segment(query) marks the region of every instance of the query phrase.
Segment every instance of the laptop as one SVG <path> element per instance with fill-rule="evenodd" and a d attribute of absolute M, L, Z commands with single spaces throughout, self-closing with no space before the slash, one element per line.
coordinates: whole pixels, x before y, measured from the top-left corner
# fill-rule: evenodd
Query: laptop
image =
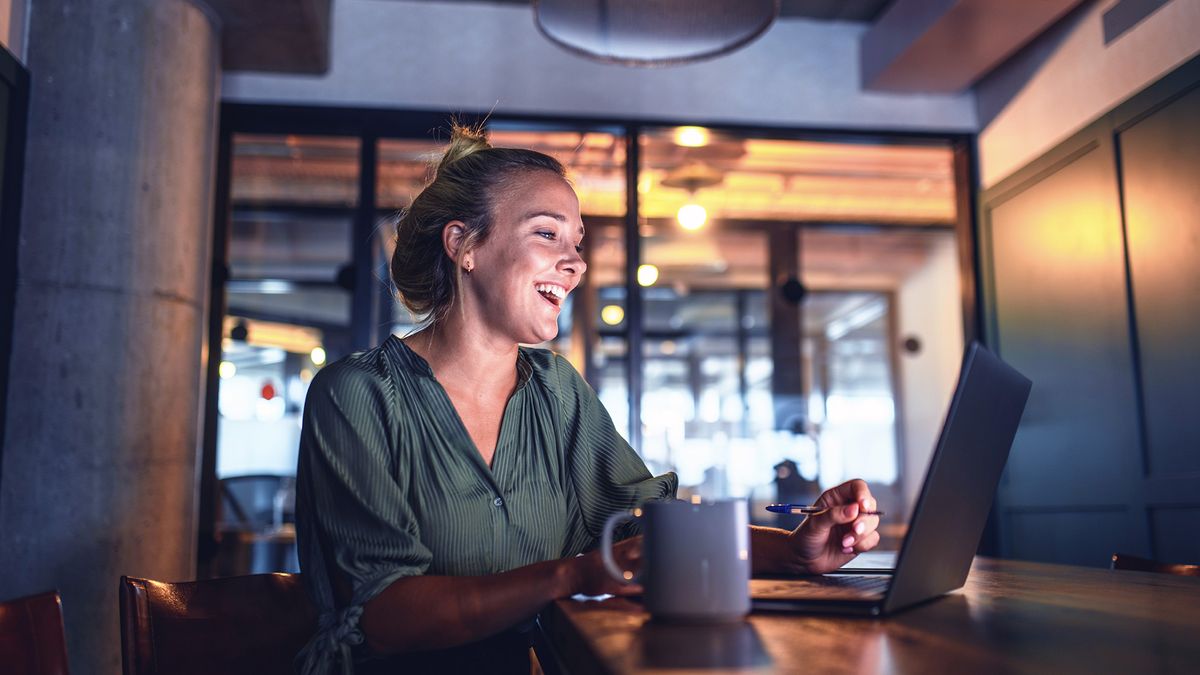
<path fill-rule="evenodd" d="M 867 553 L 836 573 L 806 577 L 755 578 L 751 582 L 752 608 L 756 611 L 812 612 L 881 616 L 937 598 L 964 585 L 980 540 L 996 489 L 1032 386 L 1030 380 L 975 342 L 967 349 L 957 385 L 921 491 L 911 517 L 907 535 L 892 568 L 886 554 Z"/>

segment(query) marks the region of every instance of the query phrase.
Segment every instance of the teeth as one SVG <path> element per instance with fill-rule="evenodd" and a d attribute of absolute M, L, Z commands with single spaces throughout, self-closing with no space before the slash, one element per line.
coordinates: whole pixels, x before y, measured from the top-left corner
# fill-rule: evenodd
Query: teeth
<path fill-rule="evenodd" d="M 538 292 L 547 293 L 554 296 L 561 301 L 566 298 L 567 293 L 564 287 L 552 284 L 535 284 L 535 288 Z"/>

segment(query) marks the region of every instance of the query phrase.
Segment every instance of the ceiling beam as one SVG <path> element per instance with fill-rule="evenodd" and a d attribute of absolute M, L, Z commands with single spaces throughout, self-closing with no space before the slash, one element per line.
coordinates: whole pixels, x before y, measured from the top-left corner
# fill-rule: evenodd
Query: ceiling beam
<path fill-rule="evenodd" d="M 888 91 L 934 93 L 957 93 L 966 89 L 1080 4 L 1082 0 L 895 0 L 863 36 L 860 43 L 862 83 L 865 89 Z"/>
<path fill-rule="evenodd" d="M 329 69 L 330 51 L 330 33 L 332 0 L 205 0 L 220 19 L 222 26 L 222 68 L 226 71 L 253 71 L 300 74 L 324 74 Z"/>

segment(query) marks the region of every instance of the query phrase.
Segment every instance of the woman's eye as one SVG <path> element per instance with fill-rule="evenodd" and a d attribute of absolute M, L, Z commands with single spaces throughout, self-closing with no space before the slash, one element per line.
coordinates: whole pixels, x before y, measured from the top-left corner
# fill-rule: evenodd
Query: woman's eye
<path fill-rule="evenodd" d="M 543 237 L 547 239 L 553 240 L 555 237 L 555 233 L 551 231 L 538 231 L 536 234 Z"/>
<path fill-rule="evenodd" d="M 584 244 L 580 244 L 575 246 L 575 250 L 578 254 L 582 254 L 584 250 Z"/>

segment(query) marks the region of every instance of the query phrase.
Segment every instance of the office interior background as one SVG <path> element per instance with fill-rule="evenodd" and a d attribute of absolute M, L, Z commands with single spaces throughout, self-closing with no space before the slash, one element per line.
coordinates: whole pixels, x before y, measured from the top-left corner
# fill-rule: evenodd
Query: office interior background
<path fill-rule="evenodd" d="M 887 508 L 884 543 L 899 544 L 923 478 L 967 341 L 980 340 L 1035 381 L 980 552 L 1008 558 L 1102 566 L 1118 551 L 1174 562 L 1200 562 L 1200 434 L 1192 420 L 1200 392 L 1200 1 L 790 0 L 767 33 L 737 52 L 696 63 L 649 70 L 597 63 L 558 48 L 536 30 L 529 3 L 384 0 L 272 0 L 248 9 L 228 0 L 0 1 L 3 180 L 0 209 L 0 598 L 62 588 L 73 663 L 92 673 L 119 669 L 115 580 L 123 574 L 173 580 L 293 567 L 290 491 L 306 384 L 322 365 L 417 325 L 393 298 L 385 274 L 395 215 L 418 192 L 446 138 L 450 115 L 485 121 L 494 144 L 535 148 L 563 160 L 581 200 L 589 274 L 570 300 L 552 344 L 582 372 L 653 472 L 678 472 L 683 497 L 803 500 L 849 477 L 865 477 Z"/>

